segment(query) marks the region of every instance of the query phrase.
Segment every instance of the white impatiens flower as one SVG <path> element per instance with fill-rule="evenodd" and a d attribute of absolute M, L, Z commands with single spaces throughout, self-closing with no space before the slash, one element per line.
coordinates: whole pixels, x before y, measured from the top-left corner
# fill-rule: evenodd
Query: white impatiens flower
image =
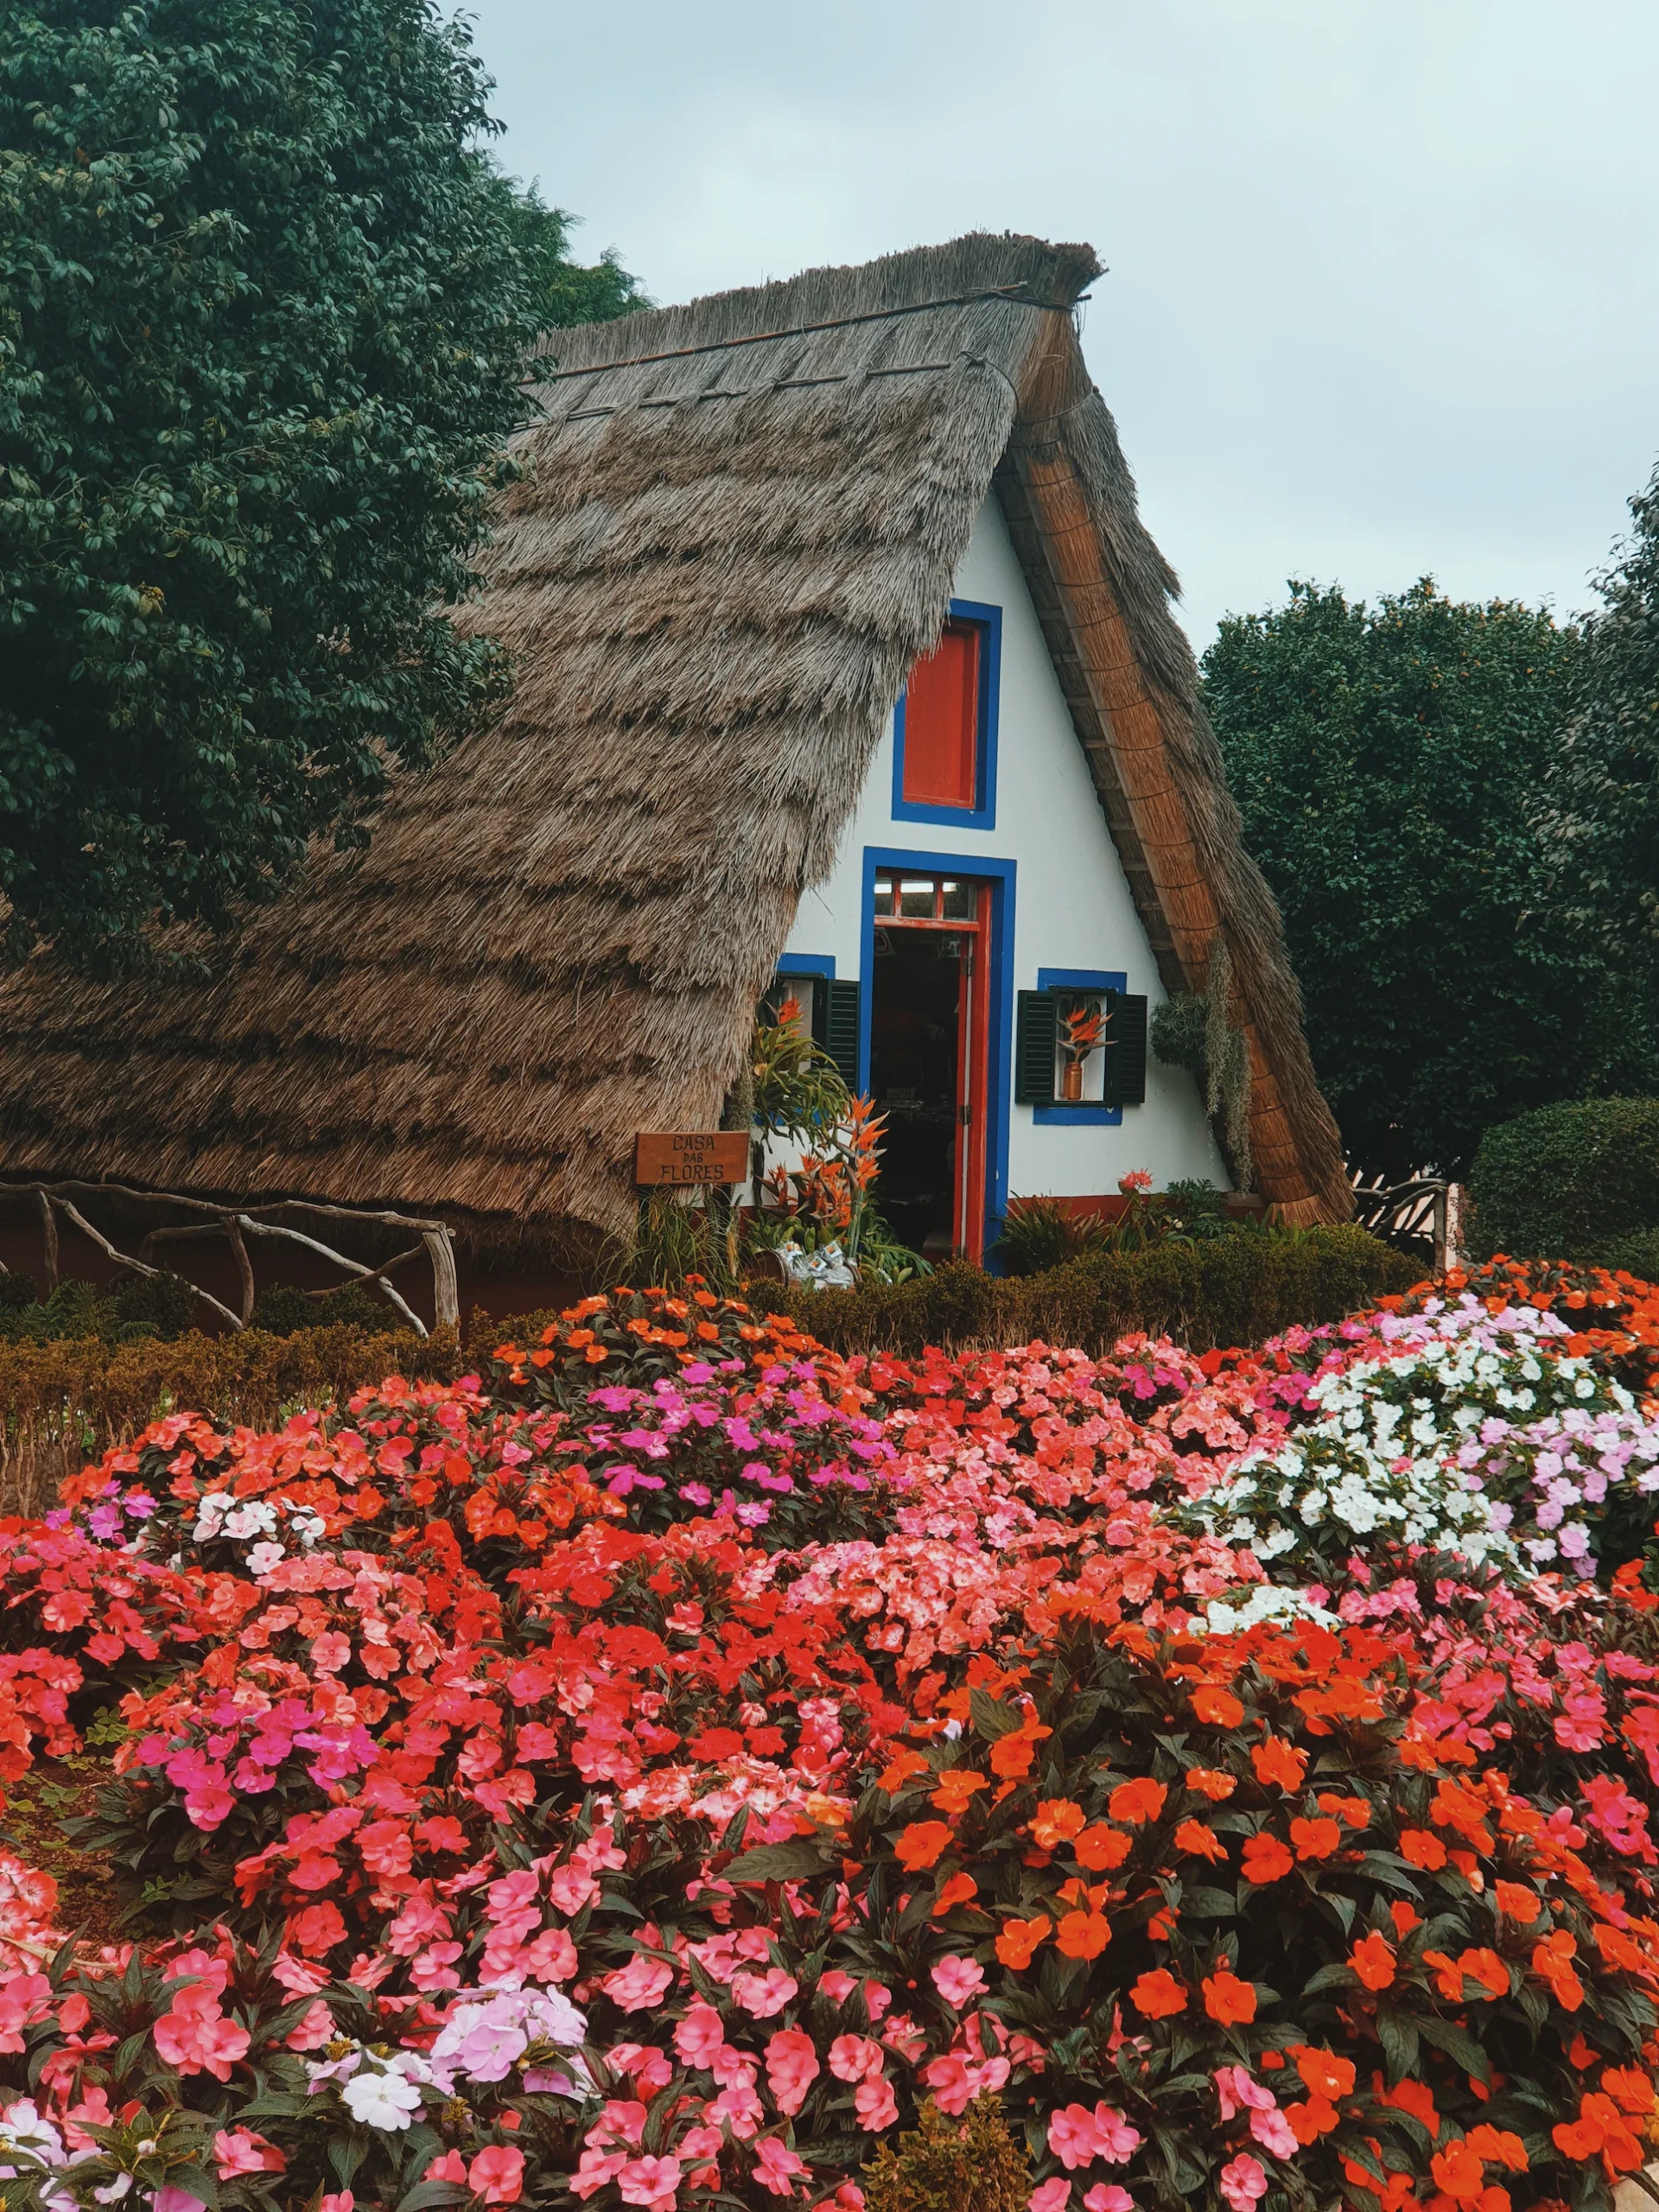
<path fill-rule="evenodd" d="M 1659 1423 L 1644 1415 L 1628 1391 L 1562 1347 L 1569 1332 L 1553 1314 L 1522 1308 L 1492 1314 L 1474 1300 L 1408 1316 L 1383 1315 L 1364 1352 L 1315 1376 L 1307 1388 L 1307 1419 L 1275 1448 L 1246 1452 L 1191 1509 L 1204 1531 L 1249 1547 L 1280 1583 L 1341 1577 L 1351 1557 L 1392 1541 L 1453 1553 L 1471 1563 L 1525 1572 L 1558 1564 L 1581 1576 L 1592 1572 L 1591 1519 L 1619 1487 L 1644 1495 L 1659 1490 Z"/>
<path fill-rule="evenodd" d="M 385 2132 L 406 2129 L 423 2104 L 419 2089 L 401 2070 L 379 2071 L 360 2067 L 343 2086 L 341 2095 L 354 2120 Z"/>

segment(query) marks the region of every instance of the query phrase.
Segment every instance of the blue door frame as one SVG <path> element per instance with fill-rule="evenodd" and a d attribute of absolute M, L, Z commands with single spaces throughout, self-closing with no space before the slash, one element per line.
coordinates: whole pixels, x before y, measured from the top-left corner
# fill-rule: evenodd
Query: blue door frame
<path fill-rule="evenodd" d="M 985 1238 L 987 1251 L 999 1236 L 1006 1211 L 1008 1163 L 1013 1021 L 1013 962 L 1016 863 L 982 856 L 868 846 L 863 853 L 860 972 L 859 1090 L 868 1094 L 870 1080 L 871 1030 L 874 950 L 874 884 L 878 871 L 955 875 L 989 884 L 991 912 L 987 986 L 987 1053 Z"/>

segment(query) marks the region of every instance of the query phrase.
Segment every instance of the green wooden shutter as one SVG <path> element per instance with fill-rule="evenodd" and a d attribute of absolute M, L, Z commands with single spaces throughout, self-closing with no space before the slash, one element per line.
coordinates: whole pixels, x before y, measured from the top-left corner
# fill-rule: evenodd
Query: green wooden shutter
<path fill-rule="evenodd" d="M 1014 1065 L 1016 1103 L 1035 1104 L 1053 1103 L 1055 1060 L 1058 1046 L 1058 1007 L 1054 995 L 1046 991 L 1021 991 L 1017 994 Z"/>
<path fill-rule="evenodd" d="M 836 1065 L 850 1090 L 857 1089 L 860 1036 L 860 985 L 855 980 L 834 978 L 823 980 L 816 995 L 815 1039 Z"/>
<path fill-rule="evenodd" d="M 1145 996 L 1112 992 L 1105 995 L 1105 1007 L 1111 1017 L 1106 1055 L 1105 1082 L 1105 1104 L 1117 1108 L 1144 1103 L 1146 1096 L 1148 1002 Z"/>

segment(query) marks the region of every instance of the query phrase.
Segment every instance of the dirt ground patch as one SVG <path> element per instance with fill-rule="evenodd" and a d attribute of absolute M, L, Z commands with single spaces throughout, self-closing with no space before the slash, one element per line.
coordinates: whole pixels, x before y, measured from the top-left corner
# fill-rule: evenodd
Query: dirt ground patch
<path fill-rule="evenodd" d="M 0 1812 L 0 1841 L 27 1864 L 51 1874 L 58 1886 L 57 1925 L 98 1946 L 124 1940 L 111 1865 L 104 1854 L 84 1850 L 65 1833 L 64 1821 L 93 1812 L 97 1795 L 111 1780 L 110 1755 L 106 1750 L 89 1750 L 67 1759 L 41 1758 L 7 1792 L 4 1812 Z"/>

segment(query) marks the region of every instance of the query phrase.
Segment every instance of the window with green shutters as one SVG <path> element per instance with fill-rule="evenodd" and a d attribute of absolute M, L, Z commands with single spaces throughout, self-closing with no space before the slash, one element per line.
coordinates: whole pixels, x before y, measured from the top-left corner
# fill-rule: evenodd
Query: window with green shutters
<path fill-rule="evenodd" d="M 1096 1114 L 1143 1103 L 1146 1096 L 1148 1001 L 1144 995 L 1069 983 L 1018 992 L 1016 999 L 1014 1092 L 1015 1103 L 1048 1108 L 1058 1104 L 1060 1020 L 1062 1010 L 1083 1001 L 1096 1002 L 1108 1017 L 1101 1096 L 1091 1103 Z"/>

